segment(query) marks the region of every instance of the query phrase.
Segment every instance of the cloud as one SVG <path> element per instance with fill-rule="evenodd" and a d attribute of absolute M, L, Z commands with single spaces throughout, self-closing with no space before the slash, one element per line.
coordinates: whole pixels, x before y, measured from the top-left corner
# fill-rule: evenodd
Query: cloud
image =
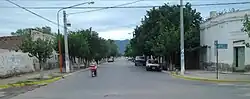
<path fill-rule="evenodd" d="M 146 14 L 146 10 L 150 10 L 147 8 L 139 9 L 108 9 L 94 12 L 78 14 L 70 15 L 67 17 L 69 22 L 72 24 L 71 30 L 80 29 L 85 29 L 91 27 L 96 31 L 99 32 L 100 36 L 105 38 L 122 39 L 129 38 L 131 35 L 128 34 L 128 32 L 132 32 L 134 27 L 138 24 L 140 24 L 141 18 Z M 0 35 L 5 35 L 17 30 L 17 29 L 22 28 L 34 27 L 49 26 L 53 29 L 51 30 L 55 32 L 57 31 L 57 26 L 34 15 L 22 9 L 14 8 L 0 8 L 1 15 L 0 20 Z M 33 0 L 35 1 L 29 0 L 12 0 L 22 6 L 42 6 L 55 7 L 68 6 L 88 1 L 93 1 L 91 0 Z M 234 8 L 238 9 L 245 9 L 250 5 L 239 5 L 235 6 L 224 6 L 202 7 L 195 7 L 198 11 L 202 13 L 202 16 L 208 16 L 209 12 L 213 10 L 220 11 L 224 9 Z M 82 5 L 85 6 L 112 6 L 135 1 L 137 0 L 94 0 L 96 4 L 90 5 Z M 154 5 L 162 5 L 168 2 L 171 4 L 177 4 L 180 2 L 177 0 L 168 0 L 170 1 L 162 0 L 145 0 L 140 2 L 129 5 L 128 6 Z M 38 9 L 30 9 L 33 11 L 40 15 L 41 15 L 55 22 L 56 22 L 56 14 L 59 9 Z M 208 1 L 200 0 L 189 0 L 192 4 L 211 3 L 215 3 L 218 1 L 212 0 Z M 0 7 L 15 7 L 15 6 L 5 1 L 1 0 L 0 3 Z M 83 11 L 92 10 L 90 9 L 69 9 L 65 11 L 68 13 Z M 236 0 L 225 0 L 219 2 L 236 2 Z M 60 13 L 60 23 L 62 26 L 62 13 Z M 249 1 L 247 0 L 238 0 L 238 2 Z"/>
<path fill-rule="evenodd" d="M 107 31 L 99 32 L 99 36 L 100 36 L 106 39 L 121 40 L 128 39 L 132 38 L 132 34 L 129 33 L 133 32 L 133 28 L 119 28 L 117 29 L 109 30 Z"/>

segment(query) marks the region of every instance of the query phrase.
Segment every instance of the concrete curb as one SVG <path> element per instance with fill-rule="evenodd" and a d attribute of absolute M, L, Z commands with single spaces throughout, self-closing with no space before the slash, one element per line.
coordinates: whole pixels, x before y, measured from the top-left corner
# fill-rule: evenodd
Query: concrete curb
<path fill-rule="evenodd" d="M 222 80 L 212 79 L 197 77 L 187 76 L 183 75 L 185 76 L 181 75 L 177 75 L 177 74 L 173 72 L 163 71 L 161 72 L 167 73 L 176 78 L 179 78 L 189 80 L 204 81 L 208 82 L 223 83 L 227 82 L 228 83 L 250 83 L 250 80 Z"/>
<path fill-rule="evenodd" d="M 86 68 L 81 70 L 79 70 L 68 74 L 62 75 L 64 76 L 57 77 L 50 79 L 46 80 L 36 81 L 24 83 L 20 83 L 16 84 L 17 83 L 2 85 L 0 85 L 0 89 L 6 89 L 12 87 L 21 87 L 29 85 L 33 85 L 46 84 L 52 83 L 58 81 L 59 81 L 63 78 L 71 76 L 74 74 L 81 72 L 84 72 L 90 69 Z M 104 63 L 107 63 L 105 62 L 101 63 L 100 65 Z"/>
<path fill-rule="evenodd" d="M 4 89 L 12 87 L 21 87 L 29 85 L 35 85 L 44 84 L 48 84 L 56 81 L 61 79 L 63 77 L 56 77 L 54 78 L 46 80 L 36 81 L 35 81 L 24 83 L 14 83 L 12 84 L 0 85 L 1 90 L 2 89 Z"/>
<path fill-rule="evenodd" d="M 2 85 L 0 85 L 0 89 L 5 89 L 13 87 L 21 87 L 29 85 L 33 85 L 46 84 L 52 83 L 60 80 L 65 77 L 71 76 L 72 75 L 76 73 L 83 72 L 88 70 L 88 68 L 84 69 L 78 71 L 63 75 L 64 76 L 56 77 L 51 79 L 38 81 L 35 81 L 22 83 L 15 84 L 17 83 Z"/>

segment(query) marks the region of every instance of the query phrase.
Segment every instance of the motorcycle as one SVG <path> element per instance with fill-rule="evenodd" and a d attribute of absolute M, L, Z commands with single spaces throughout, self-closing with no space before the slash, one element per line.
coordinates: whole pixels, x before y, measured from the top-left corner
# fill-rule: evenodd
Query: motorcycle
<path fill-rule="evenodd" d="M 97 75 L 97 66 L 95 65 L 90 65 L 91 76 L 94 77 L 98 76 Z"/>

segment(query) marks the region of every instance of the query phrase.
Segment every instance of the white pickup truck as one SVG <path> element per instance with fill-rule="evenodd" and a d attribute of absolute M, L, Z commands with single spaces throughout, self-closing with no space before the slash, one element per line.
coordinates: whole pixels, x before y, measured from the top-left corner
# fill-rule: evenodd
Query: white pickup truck
<path fill-rule="evenodd" d="M 157 60 L 150 59 L 146 61 L 146 69 L 147 71 L 154 70 L 161 71 L 161 68 Z"/>

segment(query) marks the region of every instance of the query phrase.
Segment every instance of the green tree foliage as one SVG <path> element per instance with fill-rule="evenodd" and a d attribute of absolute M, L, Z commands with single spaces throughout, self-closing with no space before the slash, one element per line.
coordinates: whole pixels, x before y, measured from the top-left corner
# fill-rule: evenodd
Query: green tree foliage
<path fill-rule="evenodd" d="M 32 28 L 19 29 L 15 32 L 12 32 L 11 35 L 16 36 L 22 36 L 24 39 L 21 45 L 19 45 L 19 47 L 23 52 L 28 53 L 30 57 L 36 57 L 39 61 L 40 66 L 41 70 L 42 71 L 44 67 L 45 63 L 50 56 L 52 55 L 53 49 L 53 41 L 45 39 L 41 39 L 39 38 L 35 40 L 29 36 L 32 34 L 30 34 L 32 30 L 36 30 L 42 33 L 47 34 L 52 34 L 51 32 L 51 28 L 47 26 L 41 28 L 40 27 Z M 42 73 L 41 76 L 42 77 L 43 77 Z"/>
<path fill-rule="evenodd" d="M 88 29 L 85 30 L 71 31 L 69 34 L 68 38 L 69 42 L 69 55 L 72 62 L 75 62 L 74 58 L 80 58 L 85 60 L 85 62 L 95 60 L 95 61 L 99 61 L 104 58 L 111 56 L 115 56 L 118 55 L 118 48 L 113 40 L 106 40 L 103 38 L 99 37 L 97 32 L 93 31 L 92 32 Z M 58 52 L 58 38 L 61 41 L 62 53 L 64 53 L 64 39 L 63 35 L 58 35 L 56 39 L 56 41 L 54 45 L 54 49 Z"/>
<path fill-rule="evenodd" d="M 250 39 L 250 22 L 248 16 L 249 15 L 245 15 L 245 18 L 243 24 L 243 31 L 247 33 Z M 247 47 L 250 47 L 250 45 L 247 41 L 247 43 L 245 43 Z"/>
<path fill-rule="evenodd" d="M 178 5 L 170 5 L 166 4 L 158 8 L 152 8 L 151 10 L 147 11 L 147 13 L 141 21 L 141 25 L 136 27 L 134 30 L 134 38 L 130 40 L 130 44 L 127 48 L 125 54 L 130 56 L 133 55 L 142 55 L 167 56 L 165 57 L 170 56 L 179 52 L 180 50 L 180 6 Z M 200 28 L 199 26 L 202 19 L 199 12 L 192 8 L 190 3 L 187 3 L 184 8 L 184 25 L 185 35 L 184 33 L 185 39 L 185 47 L 186 51 L 192 48 L 200 46 L 199 45 Z"/>
<path fill-rule="evenodd" d="M 32 38 L 30 37 L 26 37 L 26 40 L 25 38 L 20 46 L 20 49 L 25 53 L 29 53 L 29 56 L 32 57 L 36 57 L 39 61 L 40 66 L 41 70 L 42 72 L 43 70 L 45 62 L 47 62 L 47 59 L 51 57 L 53 50 L 53 45 L 52 41 L 48 40 L 43 40 L 39 38 L 36 40 L 32 40 Z M 41 79 L 43 76 L 43 74 L 41 74 Z"/>
<path fill-rule="evenodd" d="M 48 26 L 47 26 L 40 28 L 41 27 L 31 28 L 19 29 L 15 32 L 11 32 L 11 35 L 16 36 L 24 36 L 29 34 L 30 32 L 31 34 L 31 30 L 36 30 L 45 34 L 53 34 L 51 32 L 51 28 Z"/>
<path fill-rule="evenodd" d="M 108 57 L 113 56 L 117 56 L 119 54 L 118 50 L 118 46 L 116 45 L 114 40 L 109 39 L 107 40 L 108 52 Z"/>
<path fill-rule="evenodd" d="M 248 16 L 249 15 L 245 15 L 245 18 L 243 24 L 243 31 L 246 32 L 247 32 L 247 33 L 250 38 L 250 22 Z"/>
<path fill-rule="evenodd" d="M 134 56 L 133 51 L 131 44 L 128 44 L 126 47 L 125 51 L 124 52 L 124 56 L 130 57 Z"/>

